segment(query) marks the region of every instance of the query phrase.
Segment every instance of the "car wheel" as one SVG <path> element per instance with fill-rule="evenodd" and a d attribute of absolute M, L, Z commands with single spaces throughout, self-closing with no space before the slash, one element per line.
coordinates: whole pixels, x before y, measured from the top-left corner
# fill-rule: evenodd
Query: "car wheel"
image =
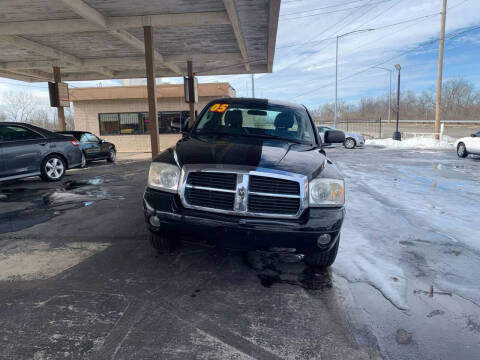
<path fill-rule="evenodd" d="M 344 142 L 344 144 L 345 148 L 349 149 L 353 149 L 356 145 L 356 143 L 354 139 L 352 138 L 347 138 Z"/>
<path fill-rule="evenodd" d="M 168 253 L 172 252 L 180 246 L 180 242 L 178 239 L 174 239 L 170 237 L 165 236 L 165 234 L 161 231 L 155 232 L 150 230 L 150 241 L 152 246 L 158 251 L 164 253 Z"/>
<path fill-rule="evenodd" d="M 64 160 L 61 156 L 57 155 L 48 155 L 42 162 L 40 170 L 41 172 L 41 178 L 47 181 L 58 181 L 64 176 L 66 168 L 66 164 Z"/>
<path fill-rule="evenodd" d="M 110 149 L 109 155 L 107 159 L 108 162 L 113 162 L 111 163 L 115 162 L 116 156 L 116 151 L 114 149 Z"/>
<path fill-rule="evenodd" d="M 340 238 L 339 236 L 336 243 L 329 251 L 319 252 L 315 252 L 305 255 L 305 261 L 308 265 L 318 267 L 327 267 L 331 266 L 334 262 L 336 258 L 338 251 Z"/>
<path fill-rule="evenodd" d="M 83 168 L 86 166 L 87 160 L 86 162 L 86 157 L 83 151 L 82 152 L 82 156 L 81 163 L 80 167 Z"/>
<path fill-rule="evenodd" d="M 464 158 L 468 156 L 468 153 L 465 144 L 462 142 L 460 142 L 457 146 L 457 154 L 460 158 Z"/>

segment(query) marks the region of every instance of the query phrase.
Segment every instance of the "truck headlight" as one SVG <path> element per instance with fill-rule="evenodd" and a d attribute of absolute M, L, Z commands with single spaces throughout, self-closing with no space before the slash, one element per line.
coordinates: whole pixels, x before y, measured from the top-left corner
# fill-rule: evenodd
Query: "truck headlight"
<path fill-rule="evenodd" d="M 157 162 L 152 162 L 150 166 L 147 185 L 152 188 L 170 192 L 176 193 L 178 189 L 178 185 L 180 177 L 180 169 L 175 165 L 165 163 Z"/>
<path fill-rule="evenodd" d="M 316 178 L 309 182 L 309 207 L 331 207 L 342 206 L 345 200 L 344 181 L 338 179 Z"/>

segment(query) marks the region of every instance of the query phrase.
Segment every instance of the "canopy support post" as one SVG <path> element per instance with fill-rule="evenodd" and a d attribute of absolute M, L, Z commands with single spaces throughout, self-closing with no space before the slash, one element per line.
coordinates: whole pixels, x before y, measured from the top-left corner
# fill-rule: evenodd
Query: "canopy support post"
<path fill-rule="evenodd" d="M 65 131 L 66 129 L 66 124 L 65 120 L 64 109 L 62 106 L 58 106 L 57 109 L 57 114 L 58 130 L 61 131 Z M 57 85 L 61 82 L 61 75 L 60 68 L 56 66 L 53 66 L 53 68 L 54 80 Z"/>
<path fill-rule="evenodd" d="M 152 160 L 160 153 L 160 143 L 157 106 L 157 94 L 155 72 L 155 55 L 153 33 L 152 26 L 144 26 L 145 61 L 146 67 L 147 87 L 149 110 L 149 129 L 151 141 Z"/>

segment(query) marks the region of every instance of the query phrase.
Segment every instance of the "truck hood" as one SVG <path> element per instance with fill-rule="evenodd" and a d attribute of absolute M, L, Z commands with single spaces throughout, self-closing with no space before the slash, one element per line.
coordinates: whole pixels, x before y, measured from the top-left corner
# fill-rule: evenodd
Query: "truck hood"
<path fill-rule="evenodd" d="M 284 171 L 304 175 L 310 178 L 317 176 L 323 169 L 326 158 L 319 148 L 310 145 L 294 144 L 286 141 L 247 137 L 241 137 L 209 135 L 184 138 L 178 141 L 174 149 L 177 163 L 181 167 L 186 164 L 224 164 L 262 168 Z"/>

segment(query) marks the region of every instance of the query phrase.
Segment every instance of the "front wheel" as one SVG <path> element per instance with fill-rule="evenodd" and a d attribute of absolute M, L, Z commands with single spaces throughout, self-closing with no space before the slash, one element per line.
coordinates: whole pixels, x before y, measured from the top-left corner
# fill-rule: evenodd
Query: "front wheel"
<path fill-rule="evenodd" d="M 58 181 L 64 176 L 66 168 L 66 164 L 62 157 L 54 154 L 55 155 L 50 155 L 45 158 L 42 162 L 40 170 L 42 179 L 48 181 Z"/>
<path fill-rule="evenodd" d="M 356 143 L 354 139 L 352 138 L 347 138 L 344 142 L 344 144 L 345 148 L 349 149 L 353 149 L 356 145 Z"/>
<path fill-rule="evenodd" d="M 463 158 L 467 157 L 468 155 L 468 153 L 465 144 L 462 142 L 460 142 L 457 146 L 457 153 L 458 157 Z"/>
<path fill-rule="evenodd" d="M 336 244 L 328 251 L 324 252 L 316 252 L 310 253 L 305 255 L 305 261 L 308 265 L 318 267 L 327 267 L 331 266 L 334 262 L 336 258 L 338 252 L 340 237 L 336 240 Z"/>
<path fill-rule="evenodd" d="M 116 151 L 114 149 L 110 149 L 108 159 L 107 157 L 107 161 L 112 163 L 115 162 L 116 156 Z"/>
<path fill-rule="evenodd" d="M 156 249 L 158 252 L 165 253 L 171 253 L 180 246 L 180 242 L 178 239 L 174 239 L 170 237 L 165 236 L 162 231 L 155 232 L 150 230 L 150 240 L 152 247 Z"/>

